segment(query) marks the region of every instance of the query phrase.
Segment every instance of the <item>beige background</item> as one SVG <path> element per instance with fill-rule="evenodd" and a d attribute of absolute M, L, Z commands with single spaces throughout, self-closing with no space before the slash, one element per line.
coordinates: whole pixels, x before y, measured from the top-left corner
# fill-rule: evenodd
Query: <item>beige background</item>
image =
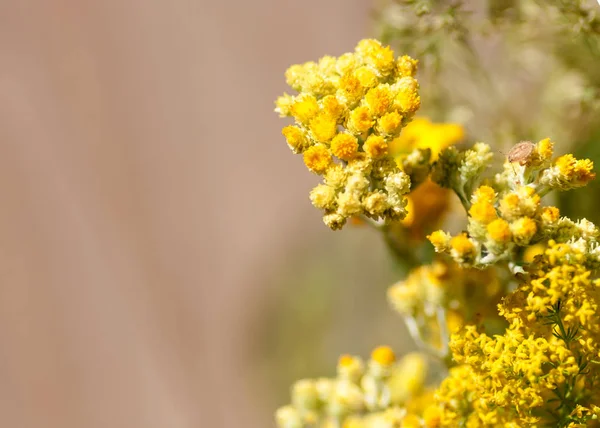
<path fill-rule="evenodd" d="M 286 260 L 287 248 L 298 235 L 312 240 L 327 232 L 307 201 L 307 191 L 314 180 L 288 150 L 280 134 L 282 123 L 272 111 L 274 98 L 285 89 L 283 72 L 290 63 L 314 59 L 325 53 L 341 54 L 367 33 L 369 2 L 355 0 L 251 1 L 240 0 L 232 2 L 124 0 L 0 0 L 0 8 L 0 374 L 0 427 L 121 428 L 150 427 L 270 427 L 271 401 L 264 399 L 268 386 L 251 374 L 252 321 L 269 291 L 261 277 Z"/>

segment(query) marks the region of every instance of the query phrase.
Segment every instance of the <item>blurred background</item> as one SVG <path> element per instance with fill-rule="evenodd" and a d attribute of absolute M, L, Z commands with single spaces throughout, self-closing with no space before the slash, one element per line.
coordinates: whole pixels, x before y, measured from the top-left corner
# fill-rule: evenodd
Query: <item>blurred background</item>
<path fill-rule="evenodd" d="M 365 259 L 378 259 L 378 241 L 367 233 L 358 232 L 362 253 L 346 247 L 354 240 L 323 227 L 320 214 L 310 206 L 307 193 L 315 180 L 289 152 L 272 102 L 285 88 L 283 73 L 291 63 L 316 58 L 324 53 L 341 54 L 368 31 L 369 1 L 239 1 L 233 2 L 108 0 L 0 1 L 0 148 L 0 274 L 0 425 L 7 427 L 271 427 L 273 409 L 287 400 L 287 384 L 312 369 L 296 356 L 297 369 L 276 372 L 267 366 L 275 350 L 283 353 L 274 322 L 282 288 L 311 286 L 305 263 L 314 259 L 327 266 L 332 252 L 341 253 L 335 262 L 342 266 Z M 370 275 L 357 267 L 342 277 L 358 283 Z M 323 303 L 307 318 L 322 317 L 327 307 L 341 304 L 337 298 Z M 333 343 L 328 355 L 333 362 L 341 349 Z"/>
<path fill-rule="evenodd" d="M 273 111 L 275 98 L 286 90 L 283 74 L 288 65 L 349 51 L 359 39 L 376 33 L 398 46 L 403 22 L 372 21 L 385 6 L 365 0 L 216 2 L 181 0 L 164 1 L 118 0 L 0 1 L 0 196 L 0 426 L 65 428 L 240 427 L 272 427 L 272 411 L 289 400 L 287 389 L 295 378 L 333 374 L 336 357 L 344 351 L 363 355 L 382 342 L 407 351 L 413 347 L 403 327 L 385 302 L 385 290 L 400 274 L 379 237 L 363 226 L 332 233 L 322 223 L 320 213 L 309 204 L 308 191 L 318 182 L 290 152 L 280 132 L 283 122 Z M 536 112 L 548 104 L 555 117 L 571 117 L 538 97 L 548 85 L 531 71 L 542 65 L 547 79 L 558 66 L 576 70 L 582 100 L 597 100 L 598 58 L 561 47 L 571 62 L 548 62 L 554 33 L 526 55 L 530 65 L 516 85 L 500 85 L 504 103 L 473 100 L 478 92 L 466 83 L 453 109 L 437 109 L 441 104 L 430 103 L 429 112 L 434 119 L 463 121 L 470 133 L 503 149 L 517 139 L 547 135 L 533 126 L 507 128 L 497 121 L 472 122 L 472 111 L 482 111 L 486 118 L 509 117 L 508 123 L 523 121 L 522 111 Z M 593 106 L 575 135 L 563 137 L 573 146 L 592 153 L 598 128 Z M 494 71 L 501 63 L 509 74 L 513 64 L 505 59 L 501 33 L 491 42 L 496 48 L 483 68 Z M 567 85 L 553 97 L 562 102 L 574 87 Z M 539 114 L 535 120 L 558 127 L 557 120 Z M 466 71 L 459 66 L 453 73 L 464 78 Z M 398 17 L 395 9 L 384 16 Z M 501 130 L 501 137 L 487 131 Z"/>

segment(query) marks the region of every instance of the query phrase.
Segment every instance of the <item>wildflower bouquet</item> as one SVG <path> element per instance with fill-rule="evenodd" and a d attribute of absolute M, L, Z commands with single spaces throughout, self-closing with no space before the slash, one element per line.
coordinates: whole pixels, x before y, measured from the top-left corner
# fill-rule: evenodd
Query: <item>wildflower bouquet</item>
<path fill-rule="evenodd" d="M 347 227 L 349 220 L 365 223 L 381 234 L 399 258 L 411 258 L 411 271 L 387 291 L 389 303 L 401 316 L 421 351 L 398 358 L 389 346 L 378 346 L 366 361 L 357 356 L 344 355 L 339 358 L 336 378 L 302 379 L 292 386 L 291 403 L 276 412 L 277 425 L 283 428 L 320 427 L 342 428 L 385 427 L 467 427 L 592 426 L 600 417 L 600 283 L 595 271 L 600 265 L 599 229 L 591 222 L 561 216 L 559 208 L 545 204 L 545 195 L 582 187 L 595 178 L 592 161 L 567 154 L 555 154 L 555 144 L 548 137 L 536 142 L 517 142 L 504 157 L 503 166 L 494 174 L 494 151 L 484 142 L 458 147 L 466 138 L 461 126 L 414 117 L 421 104 L 416 60 L 408 56 L 396 57 L 392 49 L 375 40 L 361 40 L 354 52 L 290 67 L 286 73 L 287 82 L 298 94 L 279 97 L 276 110 L 282 117 L 293 117 L 294 124 L 284 127 L 282 132 L 291 150 L 302 157 L 307 168 L 323 179 L 310 193 L 311 203 L 323 213 L 323 222 L 334 231 Z M 454 199 L 466 217 L 464 230 L 451 233 L 439 228 Z"/>

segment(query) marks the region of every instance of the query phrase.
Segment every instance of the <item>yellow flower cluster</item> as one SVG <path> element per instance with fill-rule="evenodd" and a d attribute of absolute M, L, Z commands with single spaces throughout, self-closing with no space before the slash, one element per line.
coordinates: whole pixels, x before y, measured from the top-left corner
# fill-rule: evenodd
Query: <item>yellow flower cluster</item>
<path fill-rule="evenodd" d="M 415 343 L 447 366 L 441 370 L 448 374 L 434 394 L 430 363 L 423 354 L 410 354 L 399 360 L 388 346 L 377 347 L 366 362 L 351 354 L 340 357 L 335 378 L 305 379 L 297 382 L 291 390 L 291 403 L 277 410 L 276 421 L 281 428 L 520 427 L 569 427 L 600 426 L 600 278 L 600 229 L 586 219 L 575 221 L 562 216 L 558 208 L 542 205 L 542 198 L 552 190 L 562 191 L 584 186 L 595 177 L 592 161 L 567 154 L 555 158 L 553 142 L 547 138 L 535 143 L 522 140 L 507 153 L 502 172 L 495 175 L 484 174 L 492 164 L 493 152 L 487 144 L 477 143 L 462 151 L 453 145 L 464 138 L 464 130 L 456 124 L 435 124 L 426 119 L 412 119 L 420 104 L 419 87 L 415 78 L 417 62 L 406 56 L 396 59 L 391 49 L 374 40 L 361 40 L 354 52 L 290 67 L 286 73 L 287 82 L 298 94 L 279 97 L 276 111 L 296 122 L 281 131 L 293 153 L 301 154 L 308 169 L 324 178 L 309 194 L 314 206 L 324 211 L 324 221 L 331 229 L 342 229 L 348 218 L 369 217 L 407 268 L 408 276 L 388 289 L 388 301 L 402 316 Z M 438 229 L 427 236 L 439 256 L 411 244 L 438 224 L 448 205 L 449 190 L 455 193 L 468 214 L 466 228 L 455 235 Z"/>
<path fill-rule="evenodd" d="M 468 207 L 468 234 L 463 234 L 453 237 L 442 231 L 437 231 L 428 236 L 436 251 L 450 254 L 457 263 L 468 266 L 485 266 L 501 260 L 517 260 L 516 254 L 520 248 L 551 239 L 564 242 L 570 239 L 582 237 L 595 239 L 599 234 L 597 228 L 586 220 L 574 222 L 566 218 L 560 218 L 557 207 L 541 207 L 541 195 L 549 190 L 547 176 L 559 177 L 553 171 L 559 167 L 555 164 L 566 156 L 559 157 L 553 166 L 550 159 L 552 155 L 552 143 L 548 138 L 535 145 L 531 143 L 521 143 L 515 148 L 522 151 L 515 154 L 516 160 L 507 163 L 503 174 L 497 175 L 494 182 L 479 187 L 472 193 Z M 576 175 L 560 175 L 560 180 L 556 179 L 553 183 L 562 183 L 560 189 L 567 189 L 583 183 L 583 172 Z M 574 160 L 574 164 L 586 164 L 587 178 L 593 177 L 591 162 Z"/>
<path fill-rule="evenodd" d="M 324 177 L 324 183 L 317 186 L 310 194 L 313 205 L 325 211 L 324 221 L 332 229 L 340 229 L 350 216 L 365 215 L 373 219 L 400 220 L 406 215 L 404 194 L 410 190 L 410 178 L 396 166 L 389 148 L 420 106 L 419 86 L 415 77 L 417 62 L 406 56 L 396 59 L 392 50 L 375 40 L 367 39 L 359 42 L 354 53 L 346 53 L 337 58 L 326 56 L 315 62 L 291 66 L 286 73 L 287 83 L 300 94 L 294 96 L 286 94 L 278 99 L 276 111 L 283 117 L 294 117 L 295 125 L 286 126 L 282 132 L 293 152 L 301 154 L 308 169 Z"/>
<path fill-rule="evenodd" d="M 320 427 L 325 428 L 348 428 L 439 427 L 441 413 L 437 407 L 432 404 L 432 391 L 424 387 L 428 369 L 428 362 L 422 354 L 408 354 L 398 361 L 393 351 L 388 346 L 381 346 L 373 350 L 369 360 L 365 363 L 360 357 L 344 355 L 339 358 L 336 378 L 307 379 L 298 381 L 292 388 L 292 403 L 279 409 L 276 413 L 276 422 L 280 428 Z"/>
<path fill-rule="evenodd" d="M 534 185 L 537 193 L 543 196 L 551 190 L 562 191 L 584 186 L 595 178 L 592 161 L 588 159 L 577 159 L 570 153 L 553 159 L 554 151 L 554 143 L 547 137 L 536 144 L 529 142 L 522 142 L 518 144 L 509 152 L 507 161 L 504 166 L 504 173 L 496 177 L 496 181 L 511 188 L 528 183 Z"/>
<path fill-rule="evenodd" d="M 583 186 L 596 177 L 593 171 L 593 162 L 588 159 L 577 160 L 572 154 L 566 154 L 556 159 L 553 166 L 545 170 L 540 180 L 541 184 L 546 186 L 550 189 L 566 190 Z"/>
<path fill-rule="evenodd" d="M 591 272 L 586 266 L 586 255 L 570 244 L 558 244 L 551 241 L 547 250 L 528 270 L 529 279 L 514 292 L 508 295 L 500 306 L 500 313 L 511 324 L 504 334 L 491 337 L 477 331 L 476 326 L 469 326 L 453 336 L 451 344 L 454 360 L 461 365 L 451 371 L 450 375 L 442 384 L 437 395 L 444 426 L 560 426 L 587 426 L 586 422 L 600 416 L 600 368 L 600 280 L 590 279 Z"/>

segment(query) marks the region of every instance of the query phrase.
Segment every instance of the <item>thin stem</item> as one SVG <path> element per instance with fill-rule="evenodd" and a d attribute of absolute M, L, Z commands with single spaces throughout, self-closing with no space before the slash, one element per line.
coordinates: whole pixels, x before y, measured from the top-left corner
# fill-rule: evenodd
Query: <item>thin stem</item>
<path fill-rule="evenodd" d="M 447 325 L 446 310 L 442 307 L 438 307 L 436 311 L 437 322 L 438 322 L 440 333 L 440 339 L 442 346 L 442 353 L 444 357 L 448 355 L 449 351 L 449 345 L 450 337 Z"/>

